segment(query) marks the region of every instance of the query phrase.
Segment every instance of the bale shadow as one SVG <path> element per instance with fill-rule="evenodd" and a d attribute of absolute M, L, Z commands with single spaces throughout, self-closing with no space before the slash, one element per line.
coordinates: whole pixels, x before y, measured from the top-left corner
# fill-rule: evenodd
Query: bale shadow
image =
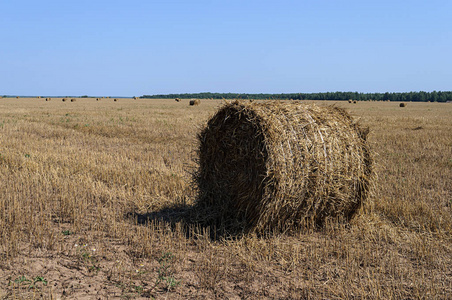
<path fill-rule="evenodd" d="M 173 231 L 182 229 L 186 238 L 196 238 L 201 236 L 209 238 L 214 241 L 226 238 L 231 239 L 236 239 L 249 232 L 249 228 L 246 224 L 245 218 L 240 216 L 240 214 L 233 216 L 220 216 L 218 207 L 199 205 L 177 205 L 160 209 L 161 210 L 145 213 L 129 212 L 125 214 L 125 218 L 135 222 L 139 225 L 146 226 L 166 226 Z"/>

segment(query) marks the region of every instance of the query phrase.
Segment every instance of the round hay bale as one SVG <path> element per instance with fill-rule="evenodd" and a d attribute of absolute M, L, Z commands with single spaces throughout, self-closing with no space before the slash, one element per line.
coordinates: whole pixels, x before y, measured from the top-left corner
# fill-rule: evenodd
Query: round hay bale
<path fill-rule="evenodd" d="M 352 103 L 352 100 L 350 99 L 349 98 L 348 103 Z"/>
<path fill-rule="evenodd" d="M 178 98 L 175 98 L 176 103 L 177 102 L 180 102 L 182 100 Z"/>
<path fill-rule="evenodd" d="M 114 102 L 117 102 L 117 99 L 115 97 Z"/>
<path fill-rule="evenodd" d="M 372 172 L 372 162 L 366 141 L 368 130 L 362 130 L 343 109 L 336 107 L 321 107 L 294 102 L 287 103 L 273 102 L 257 103 L 233 102 L 224 106 L 212 117 L 199 135 L 199 168 L 194 177 L 198 190 L 197 206 L 201 209 L 206 207 L 212 214 L 201 217 L 208 222 L 214 222 L 216 227 L 240 223 L 242 227 L 259 232 L 271 230 L 283 230 L 308 226 L 321 226 L 327 218 L 350 220 L 367 196 Z"/>
<path fill-rule="evenodd" d="M 65 102 L 66 100 L 66 98 L 62 98 L 62 101 Z"/>
<path fill-rule="evenodd" d="M 400 103 L 399 107 L 406 107 L 407 105 L 407 103 L 402 103 L 404 102 Z"/>
<path fill-rule="evenodd" d="M 355 100 L 353 100 L 353 103 L 356 104 L 358 102 Z"/>
<path fill-rule="evenodd" d="M 74 102 L 77 100 L 73 98 L 69 101 Z"/>
<path fill-rule="evenodd" d="M 16 96 L 16 99 L 19 99 L 19 96 Z"/>
<path fill-rule="evenodd" d="M 200 104 L 200 100 L 198 99 L 192 99 L 194 100 L 190 100 L 189 105 L 192 106 L 198 105 Z"/>

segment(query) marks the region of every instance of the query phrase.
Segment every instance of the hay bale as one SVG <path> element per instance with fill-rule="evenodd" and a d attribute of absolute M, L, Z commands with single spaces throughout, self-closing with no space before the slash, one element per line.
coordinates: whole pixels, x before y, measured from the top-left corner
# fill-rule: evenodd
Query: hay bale
<path fill-rule="evenodd" d="M 65 102 L 66 100 L 66 98 L 62 98 L 62 101 Z"/>
<path fill-rule="evenodd" d="M 77 100 L 73 98 L 69 101 L 74 102 Z"/>
<path fill-rule="evenodd" d="M 16 96 L 16 99 L 19 99 L 19 96 Z"/>
<path fill-rule="evenodd" d="M 239 223 L 246 228 L 260 232 L 277 229 L 282 230 L 310 225 L 321 226 L 327 218 L 350 219 L 367 196 L 372 172 L 371 159 L 366 141 L 368 130 L 362 130 L 343 109 L 336 107 L 321 107 L 294 102 L 286 103 L 274 102 L 256 103 L 234 102 L 224 106 L 209 120 L 207 125 L 199 135 L 199 168 L 194 177 L 199 192 L 197 203 L 198 209 L 208 208 L 213 215 L 203 217 L 206 222 L 213 222 L 216 226 Z"/>
<path fill-rule="evenodd" d="M 114 102 L 117 102 L 117 99 L 115 97 Z"/>
<path fill-rule="evenodd" d="M 51 98 L 46 98 L 46 101 L 51 101 Z"/>
<path fill-rule="evenodd" d="M 189 105 L 192 106 L 198 105 L 200 104 L 200 100 L 198 99 L 192 99 L 191 101 L 190 99 Z"/>
<path fill-rule="evenodd" d="M 176 103 L 177 102 L 180 102 L 182 100 L 178 98 L 175 98 Z"/>
<path fill-rule="evenodd" d="M 352 103 L 352 100 L 350 99 L 349 98 L 348 103 Z"/>
<path fill-rule="evenodd" d="M 353 100 L 353 103 L 356 104 L 358 102 L 355 100 Z"/>
<path fill-rule="evenodd" d="M 402 103 L 404 102 L 400 103 L 399 107 L 406 107 L 407 105 L 407 103 Z"/>

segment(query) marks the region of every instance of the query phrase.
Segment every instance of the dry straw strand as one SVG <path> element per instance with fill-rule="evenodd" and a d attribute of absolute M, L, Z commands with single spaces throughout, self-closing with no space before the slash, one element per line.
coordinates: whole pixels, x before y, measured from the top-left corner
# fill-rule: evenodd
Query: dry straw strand
<path fill-rule="evenodd" d="M 214 218 L 216 225 L 227 226 L 235 222 L 234 218 L 240 218 L 244 221 L 240 226 L 259 232 L 292 229 L 308 225 L 320 226 L 329 218 L 350 219 L 367 196 L 372 172 L 372 162 L 366 141 L 368 130 L 363 130 L 355 123 L 345 110 L 335 107 L 322 107 L 294 102 L 284 103 L 278 102 L 253 103 L 236 101 L 225 105 L 217 111 L 199 135 L 199 169 L 194 177 L 199 191 L 197 206 L 211 208 L 215 215 L 210 217 L 210 221 Z"/>

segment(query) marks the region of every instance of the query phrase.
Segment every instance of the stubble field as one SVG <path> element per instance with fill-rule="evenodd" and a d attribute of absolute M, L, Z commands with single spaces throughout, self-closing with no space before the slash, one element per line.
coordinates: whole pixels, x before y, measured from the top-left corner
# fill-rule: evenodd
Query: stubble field
<path fill-rule="evenodd" d="M 410 103 L 402 109 L 397 102 L 360 102 L 356 103 L 317 101 L 318 105 L 335 105 L 346 108 L 361 124 L 370 128 L 369 141 L 373 152 L 376 176 L 372 193 L 355 218 L 348 224 L 328 223 L 320 230 L 307 229 L 296 234 L 249 235 L 212 239 L 211 230 L 185 219 L 178 223 L 167 216 L 177 213 L 177 207 L 193 205 L 196 197 L 190 174 L 196 167 L 196 136 L 223 101 L 202 100 L 199 106 L 189 106 L 187 101 L 140 99 L 78 99 L 74 102 L 31 98 L 11 99 L 0 99 L 0 299 L 215 299 L 451 299 L 452 292 L 452 104 L 428 103 Z"/>

